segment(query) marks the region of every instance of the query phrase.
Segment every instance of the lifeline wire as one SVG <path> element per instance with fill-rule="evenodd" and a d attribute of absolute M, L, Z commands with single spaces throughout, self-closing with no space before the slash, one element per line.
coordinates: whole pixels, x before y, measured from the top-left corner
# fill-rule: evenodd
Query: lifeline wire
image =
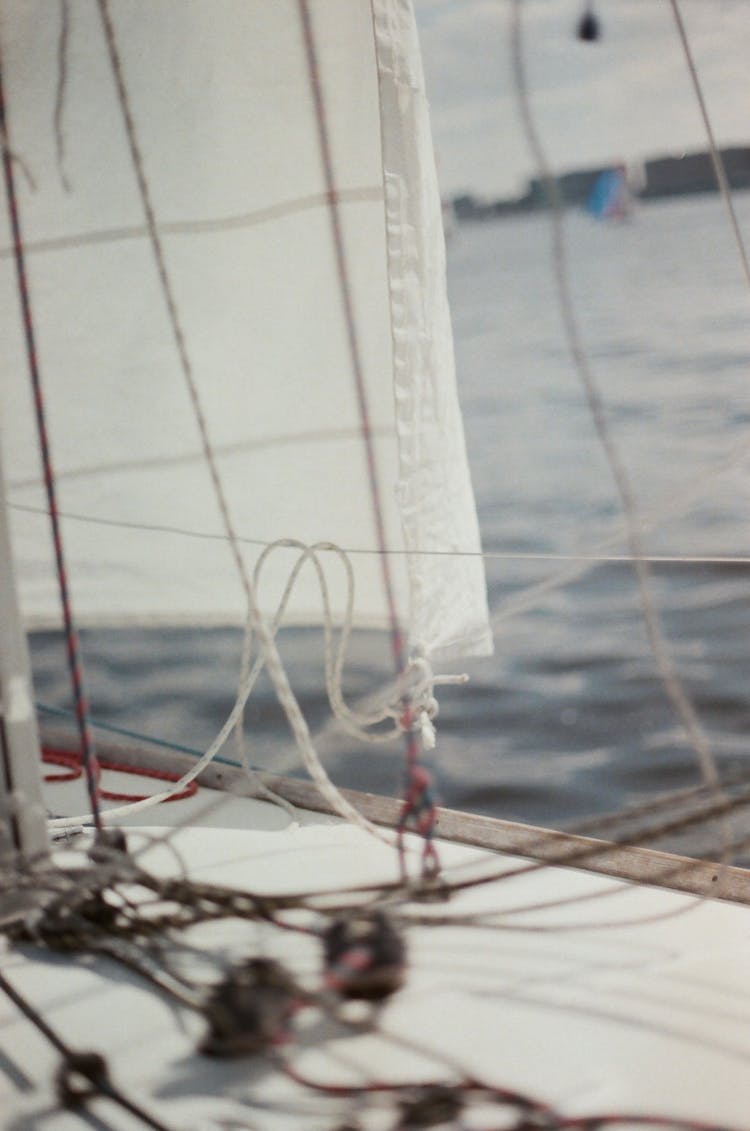
<path fill-rule="evenodd" d="M 390 547 L 382 549 L 358 546 L 335 546 L 335 550 L 354 556 L 482 558 L 487 560 L 518 561 L 583 562 L 593 567 L 599 564 L 632 564 L 634 560 L 631 554 L 606 553 L 606 548 L 616 546 L 623 538 L 618 532 L 596 544 L 593 548 L 570 552 L 501 550 L 485 547 L 481 550 L 404 548 Z M 127 521 L 59 510 L 59 516 L 69 521 L 136 531 L 143 533 L 165 534 L 205 541 L 227 541 L 226 534 L 152 523 Z M 641 560 L 653 564 L 702 565 L 750 565 L 750 556 L 719 554 L 664 554 L 644 553 Z M 270 541 L 238 534 L 238 543 L 265 549 L 284 544 L 285 539 Z M 8 501 L 8 508 L 24 513 L 45 516 L 50 513 L 45 508 Z M 661 510 L 656 513 L 648 512 L 642 523 L 643 527 L 662 520 L 666 513 Z M 691 504 L 700 490 L 684 492 L 686 506 Z M 678 517 L 681 512 L 680 508 L 669 507 L 669 517 Z M 721 475 L 729 469 L 723 464 L 715 473 Z M 321 552 L 332 548 L 328 545 L 320 544 Z M 706 476 L 701 476 L 701 484 L 705 484 Z"/>
<path fill-rule="evenodd" d="M 73 617 L 58 510 L 54 476 L 28 284 L 23 241 L 5 108 L 1 59 L 0 61 L 0 136 L 9 218 L 12 232 L 18 295 L 21 307 L 28 369 L 33 392 L 35 417 L 44 475 L 45 490 L 53 540 L 57 577 L 63 616 L 67 655 L 80 741 L 81 755 L 96 830 L 101 829 L 100 805 L 98 792 L 99 772 L 88 716 L 88 705 L 85 691 L 79 641 Z"/>

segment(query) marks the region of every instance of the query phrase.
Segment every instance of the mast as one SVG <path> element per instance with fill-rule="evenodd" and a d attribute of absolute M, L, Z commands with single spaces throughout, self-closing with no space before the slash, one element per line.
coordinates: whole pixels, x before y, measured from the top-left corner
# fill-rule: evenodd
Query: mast
<path fill-rule="evenodd" d="M 2 438 L 0 434 L 0 867 L 12 867 L 21 855 L 27 861 L 46 856 L 48 851 L 45 809 L 42 794 L 40 749 L 33 698 L 29 654 L 18 605 L 9 528 L 2 463 Z M 28 902 L 16 893 L 0 896 L 0 922 L 25 910 Z"/>

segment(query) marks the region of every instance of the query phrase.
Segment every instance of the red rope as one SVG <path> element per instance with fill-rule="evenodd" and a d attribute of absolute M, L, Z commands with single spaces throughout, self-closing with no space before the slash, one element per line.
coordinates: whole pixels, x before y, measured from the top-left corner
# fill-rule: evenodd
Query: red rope
<path fill-rule="evenodd" d="M 315 111 L 334 250 L 360 421 L 360 430 L 365 452 L 373 516 L 389 620 L 392 656 L 397 678 L 405 671 L 405 649 L 397 613 L 385 531 L 384 517 L 373 436 L 352 297 L 352 290 L 345 252 L 338 196 L 335 181 L 329 133 L 311 17 L 308 0 L 298 0 L 313 103 Z M 406 747 L 406 793 L 397 844 L 402 874 L 406 872 L 402 833 L 405 826 L 411 822 L 415 803 L 410 800 L 413 794 L 426 792 L 417 784 L 423 769 L 420 762 L 420 743 L 413 727 L 413 714 L 407 697 L 402 702 L 404 721 L 403 728 Z M 427 875 L 439 871 L 439 862 L 435 844 L 426 836 L 423 857 L 423 870 Z M 428 822 L 430 830 L 434 824 L 434 817 Z"/>
<path fill-rule="evenodd" d="M 616 1125 L 618 1131 L 631 1127 L 662 1128 L 666 1131 L 730 1131 L 727 1125 L 659 1115 L 635 1114 L 609 1112 L 593 1115 L 566 1117 L 543 1101 L 526 1094 L 469 1078 L 460 1081 L 453 1085 L 446 1085 L 441 1081 L 395 1083 L 374 1079 L 364 1084 L 340 1084 L 315 1080 L 302 1074 L 286 1060 L 281 1060 L 281 1067 L 286 1076 L 300 1086 L 328 1096 L 352 1098 L 369 1095 L 384 1094 L 395 1097 L 433 1093 L 440 1097 L 455 1097 L 459 1102 L 470 1099 L 502 1105 L 507 1109 L 503 1114 L 516 1116 L 512 1128 L 544 1131 L 602 1131 Z M 408 1127 L 429 1126 L 426 1122 L 408 1122 Z M 407 1122 L 400 1122 L 397 1127 L 407 1127 Z M 502 1126 L 512 1126 L 504 1118 Z"/>
<path fill-rule="evenodd" d="M 58 582 L 63 616 L 67 655 L 71 678 L 75 710 L 80 740 L 81 760 L 85 773 L 94 822 L 97 829 L 101 828 L 99 809 L 99 770 L 88 720 L 88 707 L 84 687 L 79 642 L 73 619 L 58 511 L 53 470 L 29 291 L 22 234 L 6 115 L 2 76 L 2 63 L 0 59 L 0 142 L 17 280 L 17 287 L 22 316 L 29 376 L 32 386 L 35 414 L 54 549 Z"/>
<path fill-rule="evenodd" d="M 45 775 L 45 782 L 61 782 L 75 780 L 82 775 L 82 761 L 79 752 L 44 746 L 42 750 L 42 759 L 44 763 L 68 768 L 67 773 Z M 99 769 L 169 782 L 176 782 L 180 780 L 181 774 L 148 767 L 136 767 L 102 757 L 98 759 Z M 99 793 L 100 798 L 112 801 L 136 802 L 144 799 L 150 795 L 136 795 L 100 788 Z M 193 780 L 182 790 L 166 798 L 165 801 L 175 801 L 193 796 L 197 790 L 197 783 Z"/>

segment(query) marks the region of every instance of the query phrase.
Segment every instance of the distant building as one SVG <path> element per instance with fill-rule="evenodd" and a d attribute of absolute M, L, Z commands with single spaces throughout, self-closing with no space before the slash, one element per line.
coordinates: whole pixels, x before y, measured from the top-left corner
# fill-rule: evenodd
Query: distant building
<path fill-rule="evenodd" d="M 502 215 L 510 215 L 529 210 L 532 206 L 529 201 L 528 196 L 519 199 L 497 200 L 480 199 L 470 194 L 463 194 L 453 198 L 453 212 L 457 221 L 474 220 L 485 220 Z"/>
<path fill-rule="evenodd" d="M 453 197 L 453 208 L 456 219 L 460 221 L 481 218 L 486 208 L 476 197 L 471 194 L 466 193 Z"/>
<path fill-rule="evenodd" d="M 663 157 L 645 162 L 645 184 L 641 194 L 643 199 L 649 199 L 698 193 L 715 192 L 718 187 L 710 153 L 702 151 L 674 157 Z M 730 186 L 736 189 L 750 188 L 750 147 L 731 147 L 720 151 Z"/>
<path fill-rule="evenodd" d="M 675 157 L 658 157 L 627 169 L 627 187 L 629 199 L 638 198 L 646 200 L 697 193 L 716 192 L 717 184 L 710 153 L 702 151 Z M 454 198 L 453 204 L 456 220 L 482 220 L 549 208 L 552 203 L 549 186 L 543 178 L 535 177 L 529 181 L 525 194 L 521 197 L 493 200 L 478 198 L 469 193 Z M 554 191 L 563 207 L 586 207 L 591 197 L 592 189 L 602 173 L 616 169 L 613 163 L 608 166 L 571 170 L 556 177 Z M 750 189 L 750 146 L 725 147 L 720 152 L 731 189 Z"/>

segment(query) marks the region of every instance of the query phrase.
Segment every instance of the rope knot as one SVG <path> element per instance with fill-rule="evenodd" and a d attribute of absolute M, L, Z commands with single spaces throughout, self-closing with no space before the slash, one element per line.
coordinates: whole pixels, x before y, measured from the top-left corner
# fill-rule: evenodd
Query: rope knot
<path fill-rule="evenodd" d="M 399 710 L 392 713 L 402 731 L 408 738 L 406 787 L 397 836 L 402 875 L 407 875 L 403 850 L 403 836 L 407 828 L 412 827 L 423 839 L 422 876 L 433 876 L 439 874 L 439 861 L 434 841 L 437 812 L 432 774 L 419 756 L 435 748 L 436 735 L 433 719 L 437 716 L 439 707 L 433 691 L 437 684 L 459 684 L 468 681 L 468 675 L 435 675 L 422 648 L 415 651 L 397 683 L 399 698 Z"/>
<path fill-rule="evenodd" d="M 439 713 L 439 704 L 434 694 L 434 689 L 436 685 L 459 684 L 467 682 L 469 677 L 465 674 L 449 675 L 436 675 L 428 659 L 422 650 L 418 649 L 410 660 L 397 684 L 397 691 L 401 710 L 394 714 L 403 733 L 416 735 L 420 738 L 423 751 L 434 749 L 436 742 L 436 731 L 433 721 Z"/>

